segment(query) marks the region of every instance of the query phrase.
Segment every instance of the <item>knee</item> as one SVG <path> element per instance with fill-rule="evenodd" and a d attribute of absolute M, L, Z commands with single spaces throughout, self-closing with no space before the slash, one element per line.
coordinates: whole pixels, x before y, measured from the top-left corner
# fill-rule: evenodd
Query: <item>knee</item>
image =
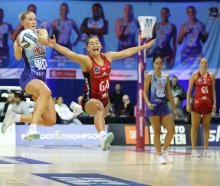
<path fill-rule="evenodd" d="M 197 131 L 199 127 L 200 126 L 192 125 L 191 128 L 192 133 L 193 132 L 197 132 Z"/>
<path fill-rule="evenodd" d="M 46 97 L 47 98 L 51 97 L 52 94 L 50 89 L 47 89 L 40 91 L 40 95 Z"/>

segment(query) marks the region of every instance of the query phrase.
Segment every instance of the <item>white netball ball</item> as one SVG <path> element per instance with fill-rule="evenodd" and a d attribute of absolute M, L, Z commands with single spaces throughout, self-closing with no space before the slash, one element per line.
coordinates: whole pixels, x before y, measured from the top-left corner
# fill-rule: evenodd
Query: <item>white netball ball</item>
<path fill-rule="evenodd" d="M 24 48 L 30 49 L 35 47 L 36 46 L 38 42 L 38 38 L 36 33 L 32 30 L 30 29 L 27 29 L 23 30 L 20 34 L 20 45 Z"/>

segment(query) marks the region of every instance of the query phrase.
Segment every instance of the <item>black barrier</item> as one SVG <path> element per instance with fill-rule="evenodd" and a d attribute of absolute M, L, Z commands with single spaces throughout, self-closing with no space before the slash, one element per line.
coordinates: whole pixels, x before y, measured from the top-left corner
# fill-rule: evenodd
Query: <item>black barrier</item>
<path fill-rule="evenodd" d="M 112 124 L 110 125 L 109 126 L 109 131 L 113 132 L 115 136 L 115 139 L 113 145 L 135 145 L 136 143 L 136 129 L 135 125 L 123 124 L 125 125 Z M 171 143 L 171 146 L 191 146 L 191 139 L 190 135 L 191 131 L 191 126 L 189 125 L 183 125 L 177 124 L 179 125 L 175 125 L 175 133 L 173 139 Z M 220 145 L 220 125 L 215 124 L 211 124 L 209 143 L 210 146 L 215 146 Z M 154 132 L 152 126 L 146 126 L 145 131 L 145 144 L 151 146 L 153 145 Z M 203 140 L 203 129 L 202 125 L 201 125 L 198 130 L 197 139 L 197 146 L 202 146 L 204 145 Z M 162 128 L 161 133 L 161 142 L 163 143 L 166 133 L 166 129 Z"/>

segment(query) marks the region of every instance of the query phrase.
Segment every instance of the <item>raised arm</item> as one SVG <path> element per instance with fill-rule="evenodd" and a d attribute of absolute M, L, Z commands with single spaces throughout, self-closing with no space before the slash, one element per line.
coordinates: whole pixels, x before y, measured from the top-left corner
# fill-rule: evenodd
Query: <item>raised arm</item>
<path fill-rule="evenodd" d="M 153 105 L 149 100 L 149 99 L 148 95 L 151 81 L 152 77 L 152 75 L 150 74 L 145 74 L 144 81 L 144 87 L 143 96 L 146 104 L 149 109 L 151 110 L 155 107 Z"/>
<path fill-rule="evenodd" d="M 155 42 L 155 39 L 154 39 L 150 41 L 141 46 L 133 47 L 117 52 L 109 52 L 105 54 L 106 56 L 110 61 L 124 58 L 131 56 L 137 53 L 142 50 L 150 48 Z"/>
<path fill-rule="evenodd" d="M 211 77 L 212 77 L 212 90 L 213 104 L 213 110 L 211 111 L 216 112 L 216 94 L 215 81 L 215 77 L 213 73 Z"/>
<path fill-rule="evenodd" d="M 192 74 L 192 75 L 189 80 L 189 82 L 187 94 L 187 103 L 186 108 L 187 112 L 191 112 L 191 105 L 190 101 L 193 87 L 195 80 L 195 75 L 197 74 Z"/>
<path fill-rule="evenodd" d="M 14 43 L 14 55 L 16 59 L 17 60 L 21 60 L 22 58 L 22 47 L 19 45 L 18 40 L 17 38 Z"/>
<path fill-rule="evenodd" d="M 56 39 L 54 35 L 53 34 L 53 38 L 52 39 L 48 37 L 48 45 L 56 50 L 74 62 L 79 63 L 81 66 L 86 67 L 88 65 L 88 61 L 89 61 L 87 56 L 86 55 L 76 54 L 76 53 L 71 51 L 71 50 L 56 43 Z"/>

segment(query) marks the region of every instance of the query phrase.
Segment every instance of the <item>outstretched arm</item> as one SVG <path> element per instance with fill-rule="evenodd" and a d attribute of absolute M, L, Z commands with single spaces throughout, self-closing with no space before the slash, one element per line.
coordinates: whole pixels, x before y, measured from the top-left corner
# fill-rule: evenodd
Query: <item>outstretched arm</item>
<path fill-rule="evenodd" d="M 150 48 L 155 42 L 155 39 L 152 40 L 148 42 L 143 45 L 135 47 L 133 47 L 117 52 L 109 52 L 105 54 L 106 56 L 110 61 L 124 58 L 131 56 L 137 53 L 142 50 Z"/>
<path fill-rule="evenodd" d="M 71 60 L 77 63 L 78 63 L 83 66 L 87 64 L 88 60 L 87 61 L 87 56 L 83 55 L 77 54 L 76 53 L 71 51 L 71 50 L 56 43 L 56 39 L 54 35 L 53 34 L 53 38 L 48 38 L 48 45 L 56 50 Z"/>

